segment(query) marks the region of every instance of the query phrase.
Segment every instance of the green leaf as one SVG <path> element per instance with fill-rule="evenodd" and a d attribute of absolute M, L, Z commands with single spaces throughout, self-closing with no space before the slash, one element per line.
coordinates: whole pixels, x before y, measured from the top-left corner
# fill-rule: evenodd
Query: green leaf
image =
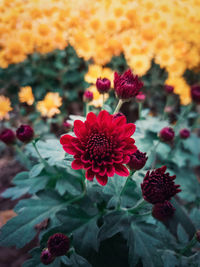
<path fill-rule="evenodd" d="M 16 206 L 15 211 L 18 215 L 7 222 L 7 224 L 3 226 L 1 230 L 0 243 L 3 246 L 14 246 L 14 245 L 18 248 L 22 247 L 26 244 L 33 239 L 36 233 L 34 226 L 42 221 L 47 218 L 53 218 L 58 211 L 63 208 L 66 204 L 58 195 L 52 192 L 43 192 L 38 194 L 38 198 L 21 200 Z"/>
<path fill-rule="evenodd" d="M 104 216 L 104 222 L 100 229 L 98 237 L 100 241 L 107 239 L 111 237 L 120 232 L 122 232 L 128 229 L 128 222 L 129 218 L 127 213 L 123 211 L 113 211 L 108 214 Z"/>
<path fill-rule="evenodd" d="M 179 266 L 179 261 L 176 257 L 174 252 L 169 250 L 165 250 L 162 256 L 163 264 L 164 264 L 163 267 L 175 267 Z"/>
<path fill-rule="evenodd" d="M 130 228 L 129 229 L 128 238 L 129 254 L 129 258 L 130 266 L 136 266 L 140 258 L 143 264 L 143 267 L 155 267 L 155 266 L 159 267 L 161 263 L 161 259 L 159 256 L 158 249 L 161 245 L 161 243 L 155 236 L 155 232 L 151 226 L 150 224 L 142 227 L 142 225 L 139 226 L 133 223 L 132 223 Z"/>
<path fill-rule="evenodd" d="M 86 259 L 79 255 L 75 253 L 73 253 L 70 258 L 70 259 L 72 262 L 72 263 L 71 267 L 92 267 L 92 266 Z"/>
<path fill-rule="evenodd" d="M 30 169 L 29 176 L 30 178 L 38 176 L 44 168 L 44 165 L 41 163 L 34 165 L 31 170 Z"/>

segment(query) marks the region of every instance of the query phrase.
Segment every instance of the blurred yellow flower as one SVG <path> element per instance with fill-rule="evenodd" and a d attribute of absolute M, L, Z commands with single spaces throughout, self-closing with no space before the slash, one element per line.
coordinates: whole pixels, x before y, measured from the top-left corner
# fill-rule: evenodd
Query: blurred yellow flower
<path fill-rule="evenodd" d="M 34 102 L 34 97 L 32 92 L 32 88 L 29 86 L 24 86 L 26 87 L 21 87 L 19 93 L 18 92 L 19 100 L 21 103 L 25 103 L 29 105 L 32 105 Z"/>
<path fill-rule="evenodd" d="M 93 94 L 93 100 L 88 103 L 88 104 L 96 107 L 97 108 L 102 107 L 103 103 L 103 99 L 105 102 L 107 100 L 109 96 L 108 94 L 104 94 L 104 99 L 103 98 L 103 94 L 100 94 L 97 89 L 95 85 L 93 85 L 88 88 L 87 89 L 87 90 L 92 92 Z"/>
<path fill-rule="evenodd" d="M 101 77 L 102 78 L 107 78 L 112 81 L 114 76 L 113 71 L 109 68 L 103 68 L 102 66 L 98 65 L 93 64 L 95 65 L 91 65 L 90 64 L 89 69 L 86 75 L 85 74 L 85 78 L 86 82 L 93 84 L 97 84 L 96 83 L 97 78 Z"/>
<path fill-rule="evenodd" d="M 50 93 L 47 93 L 43 100 L 38 102 L 37 105 L 37 109 L 41 114 L 43 117 L 47 117 L 50 118 L 57 114 L 61 113 L 60 112 L 59 108 L 62 104 L 62 99 L 59 95 L 58 93 L 48 92 Z"/>
<path fill-rule="evenodd" d="M 0 95 L 0 120 L 7 119 L 9 119 L 9 115 L 8 112 L 12 110 L 10 99 L 2 95 Z"/>

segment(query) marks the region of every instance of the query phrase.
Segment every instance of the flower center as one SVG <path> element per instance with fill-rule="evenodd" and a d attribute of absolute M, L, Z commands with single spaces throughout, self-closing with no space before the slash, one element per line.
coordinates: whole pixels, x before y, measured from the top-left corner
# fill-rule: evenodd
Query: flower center
<path fill-rule="evenodd" d="M 113 145 L 112 136 L 109 138 L 103 133 L 92 133 L 87 143 L 86 150 L 86 152 L 88 152 L 90 159 L 96 160 L 98 161 L 110 156 L 112 149 Z"/>

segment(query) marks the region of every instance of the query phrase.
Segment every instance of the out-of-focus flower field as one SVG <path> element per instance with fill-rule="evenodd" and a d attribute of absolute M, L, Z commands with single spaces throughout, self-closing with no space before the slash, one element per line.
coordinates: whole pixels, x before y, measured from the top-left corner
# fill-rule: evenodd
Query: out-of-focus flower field
<path fill-rule="evenodd" d="M 90 267 L 134 266 L 139 267 L 174 267 L 199 266 L 200 258 L 200 71 L 200 0 L 94 0 L 0 0 L 0 182 L 0 266 L 31 267 L 53 266 Z"/>

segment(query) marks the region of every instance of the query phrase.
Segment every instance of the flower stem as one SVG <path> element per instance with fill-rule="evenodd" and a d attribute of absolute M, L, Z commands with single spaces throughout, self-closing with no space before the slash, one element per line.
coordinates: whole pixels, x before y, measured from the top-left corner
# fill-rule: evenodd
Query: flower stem
<path fill-rule="evenodd" d="M 151 166 L 151 169 L 154 169 L 156 164 L 156 160 L 157 156 L 156 158 L 156 152 L 158 147 L 160 143 L 160 140 L 158 140 L 158 141 L 154 147 L 153 152 L 152 150 L 153 155 L 152 158 L 153 158 Z"/>
<path fill-rule="evenodd" d="M 193 107 L 193 103 L 192 103 L 188 105 L 181 114 L 177 122 L 176 121 L 176 125 L 174 127 L 174 132 L 176 130 L 182 121 L 186 119 L 186 117 L 189 113 Z"/>
<path fill-rule="evenodd" d="M 127 211 L 133 213 L 134 213 L 141 209 L 147 202 L 142 198 L 136 203 L 136 205 L 131 208 L 128 208 Z"/>
<path fill-rule="evenodd" d="M 138 112 L 139 120 L 143 119 L 142 118 L 142 114 L 141 116 L 143 104 L 144 103 L 140 102 L 138 104 Z"/>
<path fill-rule="evenodd" d="M 119 99 L 119 101 L 117 105 L 113 114 L 118 113 L 120 109 L 124 102 L 122 99 Z"/>
<path fill-rule="evenodd" d="M 105 94 L 103 94 L 102 97 L 103 101 L 101 110 L 104 110 L 104 106 L 105 98 Z"/>
<path fill-rule="evenodd" d="M 186 248 L 183 248 L 180 252 L 181 256 L 182 255 L 191 250 L 191 248 L 195 246 L 197 242 L 196 236 L 194 235 L 192 239 L 190 241 L 185 247 Z"/>
<path fill-rule="evenodd" d="M 85 115 L 86 117 L 89 112 L 89 105 L 90 104 L 86 103 L 85 108 Z"/>
<path fill-rule="evenodd" d="M 31 169 L 31 163 L 27 156 L 25 154 L 17 144 L 14 145 L 16 151 L 21 159 L 21 160 L 25 165 L 27 168 L 27 169 Z"/>
<path fill-rule="evenodd" d="M 47 171 L 52 172 L 52 168 L 51 167 L 44 158 L 43 159 L 37 147 L 35 140 L 33 140 L 32 143 L 33 146 L 40 160 L 40 161 L 44 166 Z"/>

